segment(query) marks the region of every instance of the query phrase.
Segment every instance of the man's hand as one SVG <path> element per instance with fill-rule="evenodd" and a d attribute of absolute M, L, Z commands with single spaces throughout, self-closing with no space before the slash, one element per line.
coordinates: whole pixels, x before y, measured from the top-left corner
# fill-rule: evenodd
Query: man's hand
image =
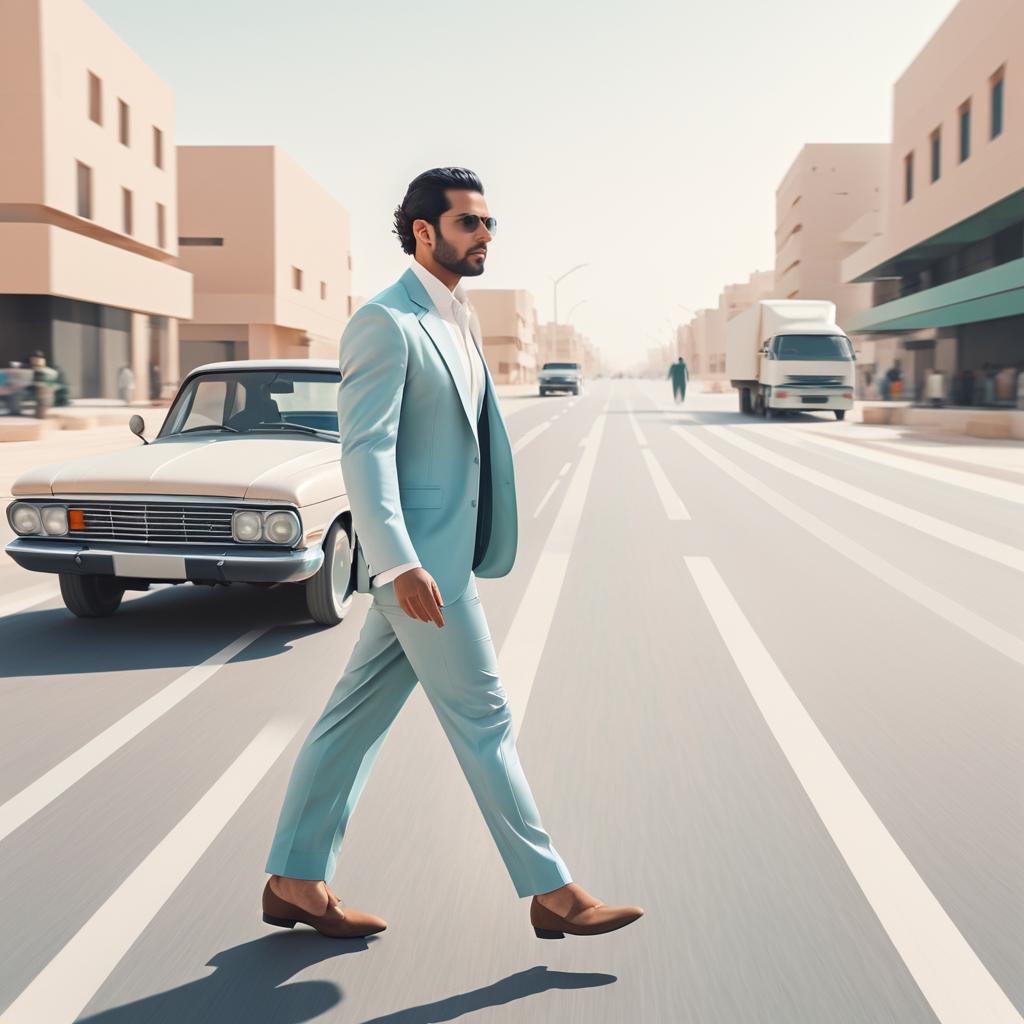
<path fill-rule="evenodd" d="M 394 590 L 400 605 L 407 615 L 418 620 L 435 622 L 439 628 L 444 627 L 444 619 L 441 610 L 443 604 L 440 592 L 432 576 L 423 567 L 415 567 L 399 575 L 394 581 Z"/>

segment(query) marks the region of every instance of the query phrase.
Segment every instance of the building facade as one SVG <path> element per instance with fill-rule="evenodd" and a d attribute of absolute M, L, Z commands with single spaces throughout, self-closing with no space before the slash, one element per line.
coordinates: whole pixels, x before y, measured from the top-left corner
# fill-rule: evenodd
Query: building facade
<path fill-rule="evenodd" d="M 4 0 L 0 55 L 0 364 L 26 360 L 37 349 L 63 373 L 72 398 L 116 398 L 118 370 L 128 364 L 135 374 L 134 400 L 145 400 L 177 379 L 177 320 L 192 316 L 191 274 L 177 266 L 177 196 L 174 152 L 175 110 L 172 91 L 81 0 Z"/>
<path fill-rule="evenodd" d="M 351 262 L 348 211 L 282 151 L 274 146 L 182 146 L 177 149 L 180 223 L 180 264 L 194 277 L 194 320 L 180 327 L 182 372 L 206 362 L 228 359 L 286 357 L 337 358 L 339 338 L 352 311 Z"/>
<path fill-rule="evenodd" d="M 856 249 L 856 243 L 848 240 L 844 232 L 860 219 L 881 209 L 889 146 L 884 144 L 808 144 L 803 147 L 776 190 L 775 273 L 776 298 L 825 299 L 835 302 L 837 323 L 843 327 L 851 316 L 871 305 L 871 286 L 844 281 L 841 271 L 842 261 Z"/>
<path fill-rule="evenodd" d="M 467 291 L 470 303 L 478 318 L 485 356 L 494 383 L 517 384 L 534 383 L 537 378 L 537 317 L 533 297 L 529 291 L 522 289 L 473 289 Z"/>
<path fill-rule="evenodd" d="M 846 326 L 870 338 L 889 336 L 892 341 L 877 343 L 879 371 L 899 361 L 906 385 L 903 394 L 921 395 L 926 374 L 932 369 L 943 371 L 946 400 L 958 405 L 1010 405 L 1016 401 L 1016 375 L 1024 369 L 1024 6 L 1015 0 L 961 0 L 894 86 L 892 141 L 889 154 L 883 212 L 878 229 L 842 264 L 844 280 L 873 286 L 873 306 L 855 315 Z"/>

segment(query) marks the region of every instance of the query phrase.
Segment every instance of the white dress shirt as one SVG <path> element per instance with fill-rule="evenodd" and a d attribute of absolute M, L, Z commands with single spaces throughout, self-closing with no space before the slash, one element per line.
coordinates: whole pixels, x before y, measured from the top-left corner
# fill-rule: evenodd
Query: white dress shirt
<path fill-rule="evenodd" d="M 473 418 L 473 428 L 476 433 L 476 422 L 480 414 L 485 381 L 482 357 L 471 331 L 468 298 L 460 282 L 452 292 L 448 287 L 413 258 L 411 268 L 426 290 L 438 314 L 445 323 L 458 351 L 464 381 L 469 383 L 471 401 L 470 405 L 476 414 Z M 420 561 L 411 561 L 376 574 L 371 579 L 372 587 L 379 587 L 393 580 L 404 572 L 421 565 Z"/>

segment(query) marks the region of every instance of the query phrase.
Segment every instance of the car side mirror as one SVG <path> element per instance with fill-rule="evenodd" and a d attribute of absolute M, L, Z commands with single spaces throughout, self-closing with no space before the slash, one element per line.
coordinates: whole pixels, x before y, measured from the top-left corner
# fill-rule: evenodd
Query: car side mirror
<path fill-rule="evenodd" d="M 146 444 L 150 444 L 143 435 L 145 425 L 143 417 L 138 414 L 133 414 L 129 421 L 129 427 L 130 431 L 141 439 Z"/>

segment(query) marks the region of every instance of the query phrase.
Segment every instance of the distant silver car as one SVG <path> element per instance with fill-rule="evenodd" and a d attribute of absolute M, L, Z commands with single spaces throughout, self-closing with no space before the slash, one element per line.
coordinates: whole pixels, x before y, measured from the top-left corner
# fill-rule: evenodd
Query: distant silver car
<path fill-rule="evenodd" d="M 539 395 L 543 396 L 556 391 L 567 391 L 577 396 L 581 393 L 583 386 L 583 379 L 582 368 L 578 362 L 545 362 L 538 374 Z"/>
<path fill-rule="evenodd" d="M 342 621 L 354 594 L 354 531 L 340 464 L 337 404 L 340 374 L 335 361 L 284 359 L 236 361 L 199 366 L 186 376 L 156 438 L 138 447 L 51 464 L 22 473 L 14 482 L 6 516 L 17 537 L 6 546 L 7 553 L 25 569 L 57 574 L 65 604 L 74 614 L 85 617 L 107 616 L 117 609 L 126 590 L 147 590 L 153 581 L 225 586 L 233 583 L 302 585 L 311 618 L 328 626 Z M 141 437 L 145 425 L 137 415 L 131 429 Z"/>

